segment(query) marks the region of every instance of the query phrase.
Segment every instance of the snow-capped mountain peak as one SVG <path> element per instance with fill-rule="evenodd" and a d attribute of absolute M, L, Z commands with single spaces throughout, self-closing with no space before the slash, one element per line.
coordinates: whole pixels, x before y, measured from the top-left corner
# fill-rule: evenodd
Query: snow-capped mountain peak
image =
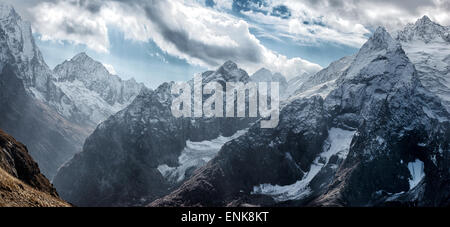
<path fill-rule="evenodd" d="M 401 44 L 407 55 L 414 64 L 418 72 L 419 78 L 424 86 L 429 90 L 440 97 L 444 105 L 450 110 L 450 56 L 450 28 L 441 25 L 432 21 L 426 15 L 413 24 L 409 24 L 403 29 L 397 32 L 397 39 Z"/>
<path fill-rule="evenodd" d="M 124 81 L 119 76 L 110 74 L 103 64 L 91 58 L 85 53 L 81 53 L 55 67 L 54 72 L 54 79 L 57 86 L 62 89 L 65 94 L 74 102 L 75 109 L 68 111 L 63 111 L 68 118 L 73 118 L 75 113 L 78 119 L 88 119 L 88 121 L 95 125 L 127 106 L 140 92 L 145 85 L 138 83 L 132 79 Z"/>
<path fill-rule="evenodd" d="M 375 50 L 384 50 L 398 47 L 398 43 L 394 40 L 384 27 L 378 27 L 371 37 L 369 39 L 362 47 L 360 51 L 360 53 L 365 52 L 367 52 Z"/>
<path fill-rule="evenodd" d="M 54 68 L 55 73 L 56 71 L 55 76 L 59 81 L 64 80 L 75 80 L 73 79 L 88 80 L 84 82 L 91 80 L 100 79 L 104 79 L 110 76 L 108 70 L 101 63 L 96 61 L 87 55 L 86 53 L 82 52 L 73 57 L 71 60 L 66 61 L 59 65 Z M 68 71 L 70 66 L 77 67 L 85 73 L 69 73 Z"/>
<path fill-rule="evenodd" d="M 250 78 L 246 71 L 238 67 L 238 65 L 232 61 L 226 61 L 223 65 L 218 68 L 216 72 L 210 71 L 203 73 L 203 82 L 206 83 L 213 81 L 232 82 L 242 82 L 247 83 L 250 79 Z"/>
<path fill-rule="evenodd" d="M 11 53 L 16 59 L 16 61 L 29 61 L 35 57 L 36 49 L 34 42 L 32 38 L 30 22 L 24 21 L 11 5 L 0 3 L 0 26 L 4 29 L 8 29 L 7 41 L 8 48 Z M 39 55 L 37 61 L 42 62 Z"/>
<path fill-rule="evenodd" d="M 16 15 L 17 15 L 14 9 L 11 5 L 4 3 L 0 3 L 0 18 L 6 18 L 10 16 L 11 14 Z"/>
<path fill-rule="evenodd" d="M 370 75 L 374 76 L 379 75 L 383 75 L 386 71 L 392 69 L 383 68 L 386 66 L 385 62 L 388 56 L 398 60 L 398 62 L 405 61 L 406 56 L 400 44 L 395 40 L 391 36 L 384 27 L 379 27 L 374 33 L 370 39 L 362 46 L 360 50 L 355 57 L 354 61 L 343 76 L 337 80 L 338 85 L 345 80 L 353 79 L 358 77 L 361 78 L 366 77 Z M 372 67 L 367 67 L 369 65 Z"/>
<path fill-rule="evenodd" d="M 424 15 L 424 16 L 416 21 L 416 25 L 419 24 L 437 24 L 435 23 L 426 15 Z"/>
<path fill-rule="evenodd" d="M 27 91 L 35 96 L 40 96 L 41 92 L 45 93 L 48 89 L 48 82 L 50 71 L 44 61 L 40 52 L 35 44 L 32 34 L 31 26 L 29 22 L 23 20 L 13 7 L 4 3 L 0 3 L 0 29 L 3 33 L 2 38 L 0 41 L 0 69 L 6 64 L 17 64 L 17 74 L 22 80 Z"/>
<path fill-rule="evenodd" d="M 93 64 L 98 63 L 84 52 L 82 52 L 74 56 L 71 60 L 74 61 L 87 64 L 88 63 L 89 63 Z"/>
<path fill-rule="evenodd" d="M 450 36 L 449 31 L 450 29 L 432 21 L 428 16 L 424 16 L 418 20 L 413 24 L 409 24 L 402 30 L 397 32 L 397 39 L 402 42 L 421 41 L 425 43 L 436 42 L 450 42 Z"/>
<path fill-rule="evenodd" d="M 223 68 L 228 71 L 232 71 L 238 69 L 238 67 L 236 63 L 230 60 L 227 61 L 220 67 Z"/>

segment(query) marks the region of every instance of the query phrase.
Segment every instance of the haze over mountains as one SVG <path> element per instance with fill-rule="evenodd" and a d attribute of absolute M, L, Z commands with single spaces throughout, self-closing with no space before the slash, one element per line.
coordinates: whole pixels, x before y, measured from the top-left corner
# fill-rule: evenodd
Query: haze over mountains
<path fill-rule="evenodd" d="M 45 176 L 52 180 L 62 199 L 79 206 L 299 206 L 450 206 L 450 65 L 450 28 L 435 23 L 426 16 L 392 35 L 382 27 L 378 28 L 356 54 L 339 59 L 314 75 L 303 74 L 288 81 L 281 74 L 262 69 L 250 76 L 234 62 L 228 61 L 215 70 L 202 73 L 203 83 L 213 82 L 279 82 L 283 100 L 279 125 L 273 129 L 261 129 L 258 118 L 174 118 L 171 112 L 173 82 L 166 82 L 153 91 L 133 80 L 125 81 L 110 73 L 102 64 L 82 53 L 50 70 L 32 37 L 30 25 L 22 20 L 12 7 L 0 3 L 0 128 L 25 144 Z M 8 182 L 15 188 L 20 188 L 18 179 L 52 196 L 48 205 L 57 205 L 58 195 L 30 157 L 22 155 L 31 168 L 32 181 L 22 177 L 13 161 L 4 162 L 16 154 L 27 153 L 23 145 L 11 145 L 12 138 L 2 133 L 5 142 L 0 151 L 1 183 Z M 21 190 L 30 191 L 28 186 Z"/>

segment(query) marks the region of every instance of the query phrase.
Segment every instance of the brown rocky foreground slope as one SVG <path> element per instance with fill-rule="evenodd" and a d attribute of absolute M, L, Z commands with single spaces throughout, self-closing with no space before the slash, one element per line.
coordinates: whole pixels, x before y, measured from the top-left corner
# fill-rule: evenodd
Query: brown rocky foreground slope
<path fill-rule="evenodd" d="M 0 207 L 66 207 L 71 205 L 59 198 L 56 190 L 46 177 L 41 173 L 37 164 L 29 155 L 26 147 L 4 132 L 0 129 Z"/>

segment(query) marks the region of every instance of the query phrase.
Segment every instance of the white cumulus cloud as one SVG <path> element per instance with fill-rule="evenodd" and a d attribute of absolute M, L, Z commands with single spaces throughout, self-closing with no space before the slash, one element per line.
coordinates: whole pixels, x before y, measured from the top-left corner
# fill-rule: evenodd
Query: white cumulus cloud
<path fill-rule="evenodd" d="M 204 7 L 194 1 L 185 1 L 181 0 L 167 1 L 100 1 L 96 10 L 90 10 L 80 1 L 63 0 L 54 2 L 47 2 L 36 5 L 31 11 L 35 16 L 34 29 L 41 34 L 44 40 L 65 40 L 80 44 L 84 44 L 94 50 L 101 52 L 107 52 L 109 48 L 108 27 L 113 26 L 123 31 L 126 39 L 145 42 L 152 39 L 162 50 L 171 55 L 185 60 L 191 64 L 212 68 L 217 66 L 228 60 L 232 60 L 251 73 L 262 67 L 282 73 L 288 77 L 299 75 L 305 72 L 314 73 L 322 68 L 318 65 L 300 58 L 290 58 L 270 50 L 261 44 L 259 40 L 249 31 L 250 25 L 245 21 L 228 14 Z"/>
<path fill-rule="evenodd" d="M 103 66 L 107 69 L 110 74 L 117 75 L 117 71 L 115 69 L 113 65 L 109 64 L 103 63 Z"/>

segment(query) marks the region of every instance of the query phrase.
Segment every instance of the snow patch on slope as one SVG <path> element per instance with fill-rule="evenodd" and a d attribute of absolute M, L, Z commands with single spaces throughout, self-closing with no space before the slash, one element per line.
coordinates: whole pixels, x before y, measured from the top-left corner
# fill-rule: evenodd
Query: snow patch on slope
<path fill-rule="evenodd" d="M 309 98 L 313 96 L 318 95 L 325 99 L 331 91 L 332 91 L 337 88 L 336 81 L 336 79 L 315 86 L 311 88 L 300 93 L 298 93 L 290 97 L 289 97 L 288 101 L 292 101 L 303 98 Z"/>
<path fill-rule="evenodd" d="M 55 85 L 59 87 L 67 96 L 74 104 L 79 110 L 83 116 L 89 116 L 89 119 L 93 122 L 100 122 L 106 119 L 107 117 L 112 115 L 126 107 L 126 103 L 124 104 L 116 103 L 113 105 L 108 104 L 99 94 L 85 87 L 81 81 L 76 80 L 72 82 L 56 82 Z M 74 107 L 69 105 L 65 107 L 62 101 L 60 113 L 61 113 L 65 116 L 70 116 L 70 110 Z"/>
<path fill-rule="evenodd" d="M 450 27 L 442 26 L 430 20 L 428 17 L 424 16 L 415 23 L 407 25 L 404 29 L 397 32 L 397 38 L 401 43 L 407 55 L 418 71 L 419 77 L 423 85 L 429 90 L 440 97 L 448 110 L 450 110 L 450 41 Z"/>
<path fill-rule="evenodd" d="M 175 182 L 180 182 L 184 180 L 186 176 L 186 172 L 191 169 L 195 168 L 196 169 L 204 165 L 216 156 L 224 144 L 243 135 L 247 132 L 247 129 L 236 132 L 233 136 L 228 137 L 220 136 L 215 139 L 207 141 L 197 142 L 187 141 L 186 147 L 184 149 L 178 159 L 179 165 L 178 167 L 170 167 L 166 164 L 158 166 L 158 169 L 165 178 Z"/>
<path fill-rule="evenodd" d="M 323 168 L 327 165 L 332 156 L 337 155 L 341 158 L 345 159 L 347 157 L 352 139 L 356 131 L 350 131 L 337 128 L 331 128 L 329 131 L 329 135 L 324 145 L 322 153 L 315 159 L 311 165 L 309 172 L 306 173 L 302 179 L 291 185 L 281 186 L 278 185 L 264 184 L 254 187 L 252 194 L 259 194 L 271 196 L 276 202 L 281 202 L 291 200 L 298 200 L 310 195 L 311 191 L 308 185 L 320 171 Z"/>
<path fill-rule="evenodd" d="M 103 64 L 94 60 L 84 53 L 81 53 L 55 67 L 53 77 L 54 83 L 67 97 L 67 102 L 55 103 L 53 106 L 64 116 L 70 119 L 94 125 L 98 124 L 124 108 L 134 100 L 134 99 L 145 86 L 138 83 L 133 79 L 124 81 L 118 76 L 110 73 L 114 70 L 105 68 L 108 64 Z"/>
<path fill-rule="evenodd" d="M 450 109 L 450 44 L 443 42 L 431 42 L 426 44 L 421 41 L 410 41 L 412 42 L 402 44 L 408 56 L 415 65 L 419 73 L 419 77 L 423 85 L 432 92 L 441 98 L 448 109 Z"/>
<path fill-rule="evenodd" d="M 408 167 L 411 177 L 409 180 L 410 188 L 410 190 L 417 186 L 422 180 L 425 176 L 424 169 L 424 163 L 418 159 L 417 159 L 413 162 L 408 163 Z"/>

